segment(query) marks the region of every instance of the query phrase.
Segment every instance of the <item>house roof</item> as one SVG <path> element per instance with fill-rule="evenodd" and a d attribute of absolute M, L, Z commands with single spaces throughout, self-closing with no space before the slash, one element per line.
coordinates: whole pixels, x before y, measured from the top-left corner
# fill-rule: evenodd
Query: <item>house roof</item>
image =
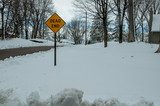
<path fill-rule="evenodd" d="M 160 32 L 160 14 L 155 14 L 157 15 L 153 15 L 152 29 L 151 31 L 154 32 Z"/>

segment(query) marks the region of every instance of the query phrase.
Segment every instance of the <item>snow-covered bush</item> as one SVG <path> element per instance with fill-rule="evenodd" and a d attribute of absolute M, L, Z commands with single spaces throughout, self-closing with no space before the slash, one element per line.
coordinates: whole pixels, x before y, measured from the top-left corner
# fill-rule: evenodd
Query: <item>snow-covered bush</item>
<path fill-rule="evenodd" d="M 99 99 L 95 100 L 92 106 L 127 106 L 127 104 L 123 103 L 121 103 L 118 101 L 119 100 L 114 98 L 109 100 L 103 101 L 105 100 Z"/>
<path fill-rule="evenodd" d="M 119 100 L 115 98 L 108 100 L 105 102 L 106 106 L 127 106 L 127 104 L 119 102 Z"/>
<path fill-rule="evenodd" d="M 154 103 L 152 102 L 147 101 L 143 99 L 141 100 L 137 103 L 132 106 L 154 106 Z"/>
<path fill-rule="evenodd" d="M 93 103 L 93 105 L 91 106 L 105 106 L 105 101 L 101 99 L 96 99 Z"/>
<path fill-rule="evenodd" d="M 85 100 L 86 101 L 82 101 L 81 106 L 92 106 L 89 102 Z"/>
<path fill-rule="evenodd" d="M 8 100 L 7 102 L 2 105 L 0 105 L 1 106 L 27 106 L 18 99 L 14 99 L 12 100 Z"/>
<path fill-rule="evenodd" d="M 40 101 L 40 96 L 38 92 L 36 91 L 34 92 L 32 92 L 29 96 L 26 101 L 27 101 L 27 106 L 48 106 L 46 104 Z"/>
<path fill-rule="evenodd" d="M 122 103 L 117 99 L 114 98 L 112 99 L 107 100 L 97 99 L 92 103 L 87 102 L 89 101 L 83 100 L 82 102 L 83 93 L 82 91 L 75 89 L 66 89 L 57 94 L 58 95 L 52 96 L 48 99 L 44 101 L 41 100 L 38 92 L 32 92 L 28 97 L 26 100 L 26 104 L 22 102 L 17 98 L 14 98 L 10 96 L 13 94 L 13 89 L 9 89 L 7 90 L 0 90 L 0 106 L 154 106 L 153 102 L 146 101 L 145 99 L 141 99 L 138 103 L 130 105 L 128 104 Z"/>
<path fill-rule="evenodd" d="M 50 98 L 50 106 L 81 106 L 82 99 L 83 95 L 83 92 L 79 90 L 73 89 L 65 89 L 65 90 L 59 93 L 55 96 Z"/>
<path fill-rule="evenodd" d="M 9 99 L 9 98 L 12 94 L 13 93 L 13 89 L 9 89 L 5 90 L 0 90 L 0 104 L 2 104 L 6 103 Z"/>

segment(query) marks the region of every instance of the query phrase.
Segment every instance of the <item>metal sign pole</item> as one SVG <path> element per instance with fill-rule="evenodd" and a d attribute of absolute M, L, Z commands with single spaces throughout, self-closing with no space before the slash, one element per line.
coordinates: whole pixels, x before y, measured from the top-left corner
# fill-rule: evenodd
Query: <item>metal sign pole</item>
<path fill-rule="evenodd" d="M 54 36 L 54 66 L 56 66 L 56 61 L 57 63 L 56 59 L 56 55 L 57 49 L 56 51 L 57 47 L 57 44 L 56 39 L 57 33 L 55 33 Z"/>

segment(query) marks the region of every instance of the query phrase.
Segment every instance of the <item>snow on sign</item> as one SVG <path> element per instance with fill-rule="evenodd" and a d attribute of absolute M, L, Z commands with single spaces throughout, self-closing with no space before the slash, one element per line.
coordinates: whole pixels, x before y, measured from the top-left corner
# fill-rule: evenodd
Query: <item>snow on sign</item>
<path fill-rule="evenodd" d="M 54 13 L 45 23 L 52 31 L 56 33 L 57 32 L 65 25 L 65 21 L 56 13 Z"/>

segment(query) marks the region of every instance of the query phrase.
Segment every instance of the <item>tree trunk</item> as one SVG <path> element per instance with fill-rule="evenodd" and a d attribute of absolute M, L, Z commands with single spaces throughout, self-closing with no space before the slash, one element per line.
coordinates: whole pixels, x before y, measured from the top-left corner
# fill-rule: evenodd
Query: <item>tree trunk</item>
<path fill-rule="evenodd" d="M 28 23 L 29 23 L 25 12 L 25 35 L 26 39 L 29 39 L 28 30 Z"/>
<path fill-rule="evenodd" d="M 118 16 L 118 25 L 119 23 L 118 27 L 119 39 L 119 43 L 122 43 L 122 36 L 123 28 L 122 30 L 123 26 L 121 23 L 122 19 L 121 18 L 121 9 L 120 0 L 117 0 L 117 4 Z"/>
<path fill-rule="evenodd" d="M 39 22 L 39 20 L 37 20 L 35 29 L 34 38 L 36 39 L 38 34 Z"/>
<path fill-rule="evenodd" d="M 4 4 L 1 5 L 3 5 L 1 9 L 1 15 L 2 27 L 2 40 L 6 39 L 5 38 L 4 29 Z"/>
<path fill-rule="evenodd" d="M 122 43 L 123 41 L 123 25 L 124 21 L 125 13 L 127 6 L 127 0 L 124 0 L 123 9 L 121 13 L 121 2 L 123 1 L 117 0 L 117 7 L 118 11 L 119 25 L 119 43 Z"/>
<path fill-rule="evenodd" d="M 44 33 L 45 29 L 44 22 L 45 24 L 44 16 L 43 18 L 43 30 L 42 35 L 42 39 L 44 39 Z"/>
<path fill-rule="evenodd" d="M 85 45 L 87 45 L 87 17 L 88 19 L 87 15 L 87 11 L 86 10 L 86 15 L 85 28 Z"/>
<path fill-rule="evenodd" d="M 160 43 L 158 49 L 155 53 L 160 53 Z"/>
<path fill-rule="evenodd" d="M 28 32 L 28 21 L 25 17 L 25 36 L 27 40 L 29 38 L 28 35 L 29 37 Z"/>
<path fill-rule="evenodd" d="M 104 47 L 107 47 L 108 45 L 108 24 L 107 26 L 108 18 L 108 0 L 103 0 L 105 1 L 101 1 L 102 5 L 101 9 L 103 12 L 102 11 L 103 17 L 102 18 L 103 22 L 103 26 L 104 30 L 103 28 L 104 32 Z"/>
<path fill-rule="evenodd" d="M 119 43 L 122 43 L 123 41 L 123 36 L 122 38 L 123 34 L 123 25 L 121 23 L 119 26 Z"/>
<path fill-rule="evenodd" d="M 28 6 L 27 1 L 28 0 L 26 0 L 23 2 L 24 8 L 24 13 L 23 11 L 24 15 L 24 21 L 25 33 L 25 38 L 28 39 L 29 38 L 28 35 L 28 22 L 29 24 L 27 17 L 27 13 L 28 9 L 26 5 L 27 4 Z"/>
<path fill-rule="evenodd" d="M 39 32 L 38 35 L 39 33 L 38 37 L 42 39 L 42 29 L 43 25 L 42 27 L 43 23 L 41 20 L 39 26 L 38 31 Z"/>
<path fill-rule="evenodd" d="M 107 45 L 108 39 L 108 34 L 107 25 L 106 18 L 104 18 L 103 21 L 103 26 L 104 30 L 103 28 L 104 32 L 104 47 L 105 47 L 109 46 Z"/>
<path fill-rule="evenodd" d="M 128 38 L 128 42 L 134 42 L 135 41 L 134 32 L 134 28 L 135 30 L 134 25 L 134 21 L 133 8 L 133 0 L 128 0 L 129 5 L 127 6 L 129 6 L 128 9 L 129 25 L 129 31 Z"/>
<path fill-rule="evenodd" d="M 149 16 L 150 18 L 148 23 L 149 31 L 148 39 L 149 43 L 151 43 L 150 39 L 151 35 L 151 31 L 153 18 L 153 12 L 152 8 L 151 8 Z"/>
<path fill-rule="evenodd" d="M 142 21 L 142 27 L 141 25 L 142 29 L 142 37 L 141 41 L 144 42 L 144 26 Z"/>
<path fill-rule="evenodd" d="M 35 29 L 35 26 L 36 28 L 35 22 L 33 22 L 34 24 L 32 28 L 32 33 L 31 37 L 33 40 L 34 36 L 35 32 L 34 33 Z"/>
<path fill-rule="evenodd" d="M 32 32 L 32 39 L 36 39 L 37 37 L 39 24 L 39 23 L 37 19 L 33 27 Z"/>
<path fill-rule="evenodd" d="M 17 36 L 15 37 L 19 37 L 19 25 L 16 23 L 18 23 L 17 20 L 14 24 L 14 34 Z"/>
<path fill-rule="evenodd" d="M 9 5 L 6 17 L 5 25 L 4 29 L 5 27 L 5 31 L 4 31 L 6 35 L 8 23 L 9 18 L 9 14 L 11 13 L 8 13 L 12 10 L 10 10 L 11 6 Z"/>

